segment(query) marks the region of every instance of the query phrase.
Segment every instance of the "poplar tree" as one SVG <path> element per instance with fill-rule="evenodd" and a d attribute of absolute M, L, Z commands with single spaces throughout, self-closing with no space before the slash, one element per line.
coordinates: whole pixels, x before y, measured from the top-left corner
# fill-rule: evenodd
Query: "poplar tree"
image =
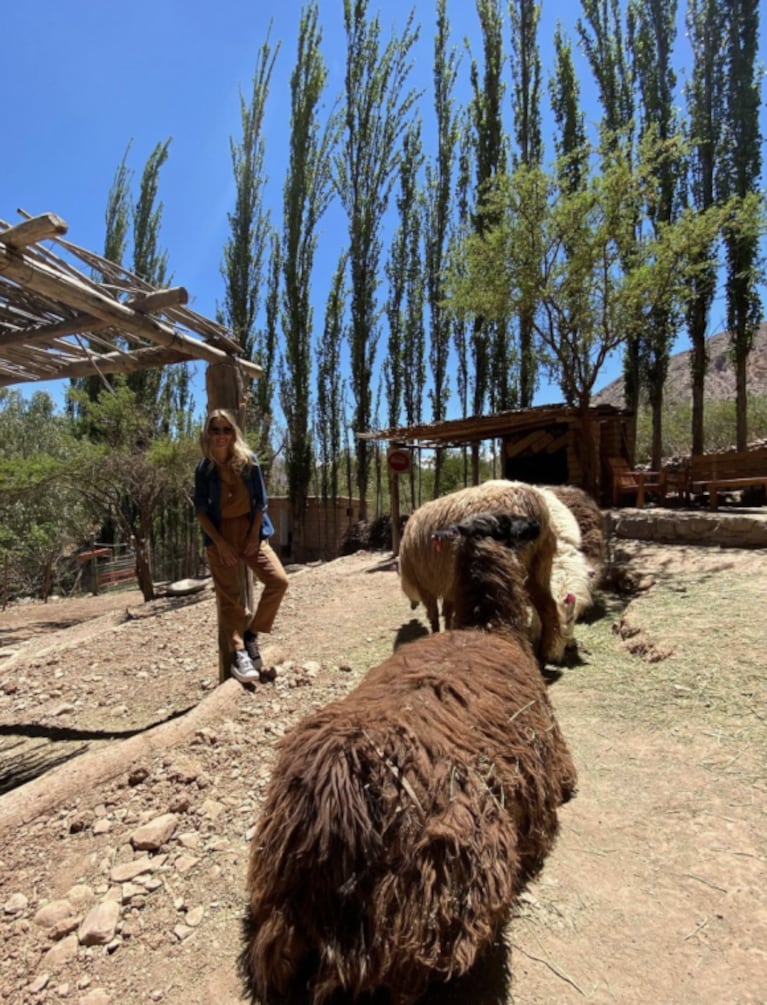
<path fill-rule="evenodd" d="M 543 152 L 540 107 L 541 67 L 537 36 L 540 17 L 540 5 L 530 0 L 515 0 L 510 5 L 511 45 L 511 69 L 513 85 L 513 116 L 516 147 L 513 160 L 530 168 L 541 164 Z M 535 391 L 537 367 L 534 349 L 534 303 L 521 305 L 518 321 L 519 360 L 518 401 L 520 406 L 526 408 L 532 405 Z M 500 352 L 496 361 L 496 380 L 508 374 L 508 362 Z M 501 384 L 501 395 L 499 403 L 502 408 L 510 405 L 507 377 Z"/>
<path fill-rule="evenodd" d="M 672 54 L 676 31 L 676 0 L 631 0 L 628 9 L 629 43 L 634 56 L 634 64 L 641 102 L 641 134 L 643 138 L 651 137 L 659 146 L 658 156 L 653 160 L 654 165 L 647 209 L 655 237 L 676 218 L 678 207 L 677 185 L 681 168 L 677 138 L 677 123 L 674 101 L 676 75 L 672 67 Z M 662 462 L 662 443 L 663 397 L 672 345 L 676 334 L 678 320 L 672 304 L 660 300 L 642 331 L 639 342 L 640 362 L 640 381 L 646 390 L 652 415 L 651 464 L 658 471 Z"/>
<path fill-rule="evenodd" d="M 159 249 L 159 236 L 163 206 L 162 202 L 158 203 L 159 177 L 160 170 L 167 160 L 171 138 L 156 145 L 146 162 L 142 175 L 139 195 L 133 210 L 133 234 L 134 238 L 133 271 L 137 276 L 154 286 L 161 287 L 165 286 L 168 280 L 168 268 L 167 253 Z"/>
<path fill-rule="evenodd" d="M 446 0 L 437 0 L 433 67 L 434 103 L 437 131 L 437 148 L 435 156 L 427 162 L 426 171 L 424 229 L 426 292 L 429 309 L 429 360 L 431 375 L 431 386 L 428 393 L 431 405 L 431 416 L 433 423 L 445 420 L 450 391 L 448 372 L 451 331 L 451 321 L 444 304 L 446 295 L 444 276 L 450 232 L 453 172 L 459 133 L 458 117 L 454 110 L 453 94 L 458 71 L 458 60 L 455 50 L 448 51 L 449 23 L 446 14 Z M 433 495 L 436 499 L 440 494 L 442 451 L 437 449 L 435 454 Z"/>
<path fill-rule="evenodd" d="M 549 82 L 551 104 L 557 129 L 554 139 L 560 184 L 566 192 L 574 192 L 581 188 L 587 177 L 589 152 L 587 144 L 584 114 L 580 103 L 580 88 L 574 65 L 571 45 L 558 26 L 554 35 L 555 57 L 554 73 Z"/>
<path fill-rule="evenodd" d="M 423 225 L 423 197 L 418 185 L 418 176 L 423 160 L 420 136 L 420 123 L 416 120 L 409 126 L 403 142 L 403 155 L 400 168 L 400 189 L 397 199 L 400 223 L 394 237 L 389 261 L 386 268 L 393 297 L 387 310 L 389 317 L 389 363 L 396 361 L 396 367 L 389 367 L 389 373 L 396 376 L 396 386 L 391 388 L 396 399 L 401 399 L 406 425 L 421 423 L 424 389 L 426 380 L 424 310 L 424 284 L 421 248 Z M 410 467 L 411 499 L 416 499 L 415 466 Z"/>
<path fill-rule="evenodd" d="M 495 222 L 487 211 L 486 206 L 493 194 L 495 179 L 506 170 L 507 154 L 502 111 L 505 88 L 502 77 L 504 64 L 501 8 L 499 0 L 475 0 L 481 29 L 483 52 L 483 66 L 481 74 L 477 62 L 473 58 L 470 69 L 470 80 L 472 96 L 469 106 L 469 118 L 472 132 L 475 173 L 474 208 L 472 214 L 472 225 L 475 233 L 479 235 Z M 492 387 L 491 373 L 492 347 L 499 328 L 506 325 L 506 318 L 498 316 L 492 324 L 477 314 L 472 327 L 471 346 L 474 366 L 472 396 L 473 415 L 482 415 Z M 472 444 L 472 478 L 475 483 L 479 480 L 479 444 Z"/>
<path fill-rule="evenodd" d="M 339 478 L 342 460 L 342 435 L 344 418 L 343 399 L 345 384 L 341 376 L 341 356 L 344 333 L 344 318 L 345 298 L 344 281 L 347 265 L 347 256 L 345 251 L 340 258 L 334 274 L 326 304 L 323 337 L 317 344 L 316 354 L 318 379 L 315 412 L 315 424 L 320 466 L 321 483 L 320 488 L 326 514 L 326 539 L 335 546 L 338 537 L 337 514 L 337 501 L 339 497 Z M 327 518 L 328 509 L 332 518 L 329 524 Z"/>
<path fill-rule="evenodd" d="M 318 26 L 318 11 L 316 1 L 304 7 L 300 21 L 297 58 L 291 78 L 291 119 L 289 164 L 283 199 L 283 249 L 282 253 L 284 350 L 280 401 L 287 425 L 286 462 L 289 495 L 299 551 L 303 544 L 306 504 L 312 472 L 311 412 L 310 389 L 312 356 L 313 314 L 310 298 L 311 278 L 317 243 L 317 226 L 329 203 L 332 191 L 330 159 L 335 129 L 333 116 L 323 130 L 318 121 L 318 106 L 325 87 L 327 72 L 320 50 L 322 34 Z"/>
<path fill-rule="evenodd" d="M 619 145 L 628 164 L 634 164 L 635 104 L 631 57 L 625 38 L 621 0 L 581 0 L 583 16 L 575 22 L 581 45 L 588 61 L 597 86 L 603 113 L 601 125 L 601 133 L 603 156 L 610 156 Z M 625 344 L 623 366 L 624 395 L 626 407 L 635 414 L 638 409 L 640 396 L 640 362 L 638 341 L 630 339 Z M 639 238 L 639 216 L 634 222 L 635 240 Z M 624 267 L 629 267 L 631 251 L 627 249 Z"/>
<path fill-rule="evenodd" d="M 130 141 L 116 170 L 108 193 L 105 214 L 105 233 L 103 258 L 122 266 L 126 253 L 130 226 L 132 171 L 128 166 L 127 161 L 132 142 Z M 74 417 L 80 417 L 84 414 L 80 396 L 80 392 L 86 395 L 88 400 L 94 401 L 102 390 L 111 386 L 106 378 L 97 375 L 71 379 L 69 388 L 76 393 L 67 398 L 67 409 Z M 90 352 L 99 353 L 108 351 L 100 342 L 88 339 Z M 94 277 L 99 281 L 103 278 L 100 273 Z"/>
<path fill-rule="evenodd" d="M 742 207 L 759 189 L 763 140 L 759 128 L 760 96 L 760 72 L 757 64 L 760 0 L 732 0 L 727 6 L 728 20 L 725 38 L 726 56 L 724 169 L 722 175 L 722 193 L 725 198 L 738 200 Z M 747 409 L 747 360 L 753 345 L 754 334 L 761 318 L 761 300 L 758 291 L 760 262 L 759 246 L 761 213 L 739 214 L 739 220 L 725 230 L 727 262 L 726 293 L 727 301 L 727 321 L 734 358 L 736 385 L 736 443 L 739 450 L 745 450 L 748 442 Z"/>
<path fill-rule="evenodd" d="M 425 377 L 422 262 L 420 250 L 423 210 L 418 181 L 418 173 L 423 161 L 420 138 L 420 124 L 416 119 L 408 128 L 403 141 L 403 155 L 399 170 L 400 185 L 396 200 L 399 222 L 392 240 L 385 268 L 389 285 L 389 294 L 386 307 L 389 333 L 387 357 L 384 366 L 384 383 L 388 412 L 388 425 L 399 425 L 404 411 L 405 424 L 411 425 L 420 422 Z"/>
<path fill-rule="evenodd" d="M 344 0 L 344 18 L 347 42 L 345 76 L 344 134 L 336 162 L 336 183 L 339 196 L 347 215 L 349 232 L 349 265 L 351 281 L 350 360 L 351 387 L 354 398 L 354 427 L 359 432 L 369 429 L 372 412 L 372 377 L 379 334 L 376 297 L 379 265 L 382 248 L 380 232 L 401 158 L 401 141 L 417 96 L 413 90 L 405 90 L 411 67 L 410 54 L 418 35 L 411 13 L 399 37 L 382 44 L 379 17 L 368 18 L 368 0 Z M 360 518 L 366 520 L 370 457 L 370 444 L 359 438 L 356 442 L 357 469 L 356 474 L 360 503 Z"/>
<path fill-rule="evenodd" d="M 725 67 L 720 57 L 721 41 L 725 36 L 729 4 L 719 0 L 688 0 L 686 18 L 687 34 L 693 54 L 692 73 L 685 89 L 687 105 L 687 130 L 691 151 L 688 162 L 687 204 L 699 211 L 706 211 L 717 202 L 717 174 L 721 171 L 722 123 L 724 119 Z M 691 450 L 694 455 L 704 451 L 704 399 L 705 379 L 709 364 L 707 340 L 710 313 L 717 287 L 717 271 L 715 263 L 709 261 L 714 248 L 708 248 L 702 255 L 699 269 L 692 277 L 692 293 L 687 312 L 687 328 L 691 345 L 690 357 L 692 409 L 691 424 Z"/>
<path fill-rule="evenodd" d="M 263 328 L 256 329 L 255 344 L 255 355 L 262 367 L 262 374 L 254 383 L 248 409 L 249 440 L 253 444 L 260 459 L 265 479 L 268 485 L 275 451 L 273 440 L 274 428 L 273 402 L 275 395 L 275 372 L 277 368 L 277 346 L 279 341 L 281 276 L 282 268 L 280 236 L 273 229 L 269 236 L 270 248 L 266 281 L 267 285 L 264 307 L 265 322 Z"/>
<path fill-rule="evenodd" d="M 450 238 L 447 270 L 450 275 L 461 276 L 463 268 L 462 244 L 471 231 L 470 192 L 471 184 L 471 156 L 473 144 L 468 119 L 465 115 L 459 130 L 458 161 L 456 179 L 456 217 L 455 226 Z M 461 415 L 469 416 L 469 409 L 471 381 L 469 330 L 470 323 L 466 313 L 451 304 L 449 309 L 452 338 L 457 357 L 456 382 Z M 463 458 L 463 479 L 465 485 L 468 481 L 468 456 L 465 446 L 462 450 Z"/>
<path fill-rule="evenodd" d="M 256 323 L 260 305 L 264 259 L 270 239 L 271 226 L 269 211 L 264 209 L 263 193 L 267 179 L 264 170 L 265 146 L 263 136 L 264 115 L 274 65 L 280 46 L 273 50 L 270 43 L 271 25 L 267 37 L 258 52 L 249 103 L 240 94 L 241 140 L 230 139 L 230 149 L 236 193 L 234 210 L 228 216 L 231 235 L 225 244 L 222 271 L 225 286 L 222 320 L 242 347 L 243 356 L 249 360 L 256 360 L 263 368 L 264 362 L 260 359 Z"/>

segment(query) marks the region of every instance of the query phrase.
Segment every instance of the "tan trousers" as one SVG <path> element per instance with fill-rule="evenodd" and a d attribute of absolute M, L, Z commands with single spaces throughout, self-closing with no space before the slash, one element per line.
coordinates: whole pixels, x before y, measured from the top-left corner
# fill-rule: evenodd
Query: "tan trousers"
<path fill-rule="evenodd" d="M 218 602 L 219 626 L 229 640 L 231 651 L 244 649 L 243 632 L 249 630 L 255 633 L 269 633 L 288 585 L 288 579 L 278 556 L 266 540 L 262 541 L 257 552 L 247 556 L 242 555 L 249 521 L 247 516 L 222 520 L 220 531 L 225 540 L 240 552 L 240 562 L 233 566 L 227 566 L 222 563 L 215 545 L 209 546 L 206 550 Z M 247 566 L 264 586 L 253 616 L 248 625 L 242 598 L 242 565 Z"/>

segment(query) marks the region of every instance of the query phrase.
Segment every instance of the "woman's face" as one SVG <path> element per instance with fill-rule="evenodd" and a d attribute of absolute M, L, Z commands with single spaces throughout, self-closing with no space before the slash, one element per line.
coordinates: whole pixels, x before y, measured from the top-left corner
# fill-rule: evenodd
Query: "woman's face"
<path fill-rule="evenodd" d="M 215 452 L 221 453 L 228 450 L 233 442 L 234 438 L 234 430 L 232 426 L 226 419 L 219 417 L 214 417 L 209 420 L 207 427 L 207 435 L 210 443 Z"/>

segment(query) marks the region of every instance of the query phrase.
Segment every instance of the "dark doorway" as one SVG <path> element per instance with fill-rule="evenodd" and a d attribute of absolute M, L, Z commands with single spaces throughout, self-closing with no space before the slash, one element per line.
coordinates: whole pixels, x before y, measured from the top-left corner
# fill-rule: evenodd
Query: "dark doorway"
<path fill-rule="evenodd" d="M 532 484 L 556 485 L 567 484 L 569 480 L 568 473 L 567 448 L 563 447 L 551 453 L 544 451 L 536 453 L 529 453 L 506 459 L 505 476 L 508 479 L 521 481 Z"/>

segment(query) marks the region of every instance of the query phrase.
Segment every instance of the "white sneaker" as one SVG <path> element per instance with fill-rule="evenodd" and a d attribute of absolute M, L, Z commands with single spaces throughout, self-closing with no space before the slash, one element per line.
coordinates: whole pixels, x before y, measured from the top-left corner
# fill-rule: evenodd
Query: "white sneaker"
<path fill-rule="evenodd" d="M 260 676 L 259 672 L 253 664 L 248 654 L 245 650 L 239 650 L 234 652 L 230 669 L 232 676 L 241 683 L 256 683 L 260 681 Z"/>

